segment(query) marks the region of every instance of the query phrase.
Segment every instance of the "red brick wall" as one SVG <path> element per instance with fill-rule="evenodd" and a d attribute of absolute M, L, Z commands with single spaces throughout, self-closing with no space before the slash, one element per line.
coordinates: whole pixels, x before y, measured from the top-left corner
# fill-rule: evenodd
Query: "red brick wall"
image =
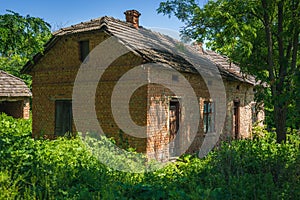
<path fill-rule="evenodd" d="M 104 35 L 97 34 L 90 38 L 90 34 L 81 34 L 79 35 L 73 35 L 69 37 L 63 37 L 52 47 L 51 51 L 47 52 L 37 65 L 34 68 L 31 74 L 32 76 L 32 91 L 33 95 L 32 104 L 33 126 L 33 133 L 34 137 L 45 134 L 54 134 L 55 120 L 55 100 L 67 99 L 71 99 L 72 97 L 73 84 L 80 65 L 81 65 L 79 49 L 79 41 L 90 39 L 90 45 L 92 49 L 95 45 L 105 39 Z"/>
<path fill-rule="evenodd" d="M 119 146 L 125 145 L 124 149 L 129 146 L 135 148 L 140 152 L 145 152 L 146 148 L 146 138 L 141 138 L 133 137 L 131 133 L 124 134 L 115 121 L 112 113 L 111 104 L 111 98 L 113 90 L 116 85 L 118 81 L 124 74 L 134 67 L 142 63 L 142 59 L 131 53 L 129 53 L 124 56 L 120 57 L 116 62 L 112 63 L 110 67 L 106 69 L 105 73 L 102 76 L 98 85 L 97 90 L 96 97 L 95 101 L 97 102 L 96 107 L 97 116 L 102 129 L 104 133 L 115 138 Z M 146 125 L 146 119 L 147 113 L 146 109 L 147 103 L 147 87 L 145 86 L 137 89 L 133 94 L 130 99 L 129 104 L 130 116 L 120 116 L 121 120 L 126 117 L 131 117 L 136 124 L 141 126 Z M 127 83 L 130 84 L 130 81 Z M 123 99 L 119 99 L 120 101 Z"/>
<path fill-rule="evenodd" d="M 149 110 L 157 108 L 160 104 L 163 108 L 163 112 L 159 112 L 164 115 L 166 123 L 163 127 L 156 127 L 157 122 L 154 120 L 160 118 L 159 116 L 151 116 L 151 110 L 148 114 L 148 121 L 153 123 L 155 125 L 148 124 L 148 133 L 149 137 L 147 145 L 147 153 L 150 158 L 154 158 L 158 160 L 168 160 L 170 157 L 169 153 L 168 148 L 170 142 L 169 127 L 169 103 L 172 98 L 180 98 L 175 95 L 170 89 L 172 86 L 172 72 L 167 72 L 168 68 L 160 73 L 169 76 L 170 83 L 164 86 L 156 84 L 150 85 L 148 91 L 148 96 L 150 108 L 148 108 Z M 185 147 L 187 147 L 189 142 L 191 144 L 186 152 L 192 153 L 197 151 L 201 145 L 203 141 L 203 123 L 201 118 L 198 126 L 199 128 L 197 133 L 194 138 L 193 135 L 188 131 L 190 130 L 187 123 L 186 127 L 182 127 L 180 134 L 180 139 L 177 148 L 179 148 L 179 152 L 183 151 Z M 200 97 L 204 97 L 209 98 L 208 90 L 203 80 L 200 76 L 194 74 L 186 73 L 182 73 L 182 74 L 192 87 L 198 100 Z M 181 105 L 181 114 L 180 121 L 186 121 L 189 116 L 184 116 L 184 110 Z M 185 88 L 181 88 L 181 90 L 185 91 Z M 194 95 L 192 94 L 185 94 L 188 95 Z"/>
<path fill-rule="evenodd" d="M 244 83 L 224 80 L 224 84 L 226 92 L 226 98 L 224 102 L 227 106 L 226 110 L 225 121 L 222 133 L 220 136 L 221 139 L 233 138 L 233 104 L 234 100 L 239 99 L 240 103 L 240 134 L 241 138 L 247 138 L 251 137 L 252 119 L 251 107 L 254 102 L 254 97 L 253 86 Z M 211 99 L 208 88 L 201 77 L 194 74 L 182 73 L 189 82 L 193 89 L 199 101 L 200 113 L 200 118 L 197 135 L 193 138 L 189 135 L 188 128 L 180 135 L 184 135 L 184 139 L 180 142 L 180 146 L 183 146 L 187 145 L 187 141 L 192 141 L 186 152 L 190 153 L 194 153 L 198 152 L 204 140 L 203 110 L 204 101 L 212 101 L 218 104 L 222 103 L 220 99 Z M 148 135 L 150 136 L 147 143 L 147 153 L 150 157 L 159 160 L 169 159 L 169 153 L 164 149 L 169 143 L 169 126 L 167 123 L 164 128 L 156 131 L 151 129 L 152 125 L 148 123 Z M 154 108 L 161 104 L 163 105 L 164 110 L 163 114 L 168 118 L 169 114 L 169 100 L 176 95 L 166 88 L 158 84 L 149 86 L 148 93 L 148 100 L 150 101 L 148 109 Z M 213 81 L 209 87 L 216 92 L 222 92 Z M 151 116 L 151 110 L 148 114 L 148 121 L 159 118 L 159 116 Z M 181 120 L 185 120 L 185 116 L 181 115 Z M 155 124 L 155 120 L 151 123 Z"/>
<path fill-rule="evenodd" d="M 45 134 L 49 135 L 54 134 L 55 124 L 55 100 L 68 99 L 72 99 L 73 86 L 77 72 L 81 64 L 79 50 L 79 41 L 90 39 L 90 49 L 92 49 L 102 41 L 109 37 L 103 33 L 88 33 L 70 36 L 72 37 L 62 37 L 57 43 L 42 59 L 35 67 L 32 73 L 33 79 L 32 85 L 33 99 L 32 105 L 33 119 L 33 136 L 37 137 Z M 132 53 L 128 53 L 115 61 L 111 65 L 105 72 L 101 78 L 101 82 L 98 86 L 95 98 L 97 117 L 103 131 L 107 136 L 115 138 L 119 146 L 124 146 L 124 142 L 128 146 L 136 148 L 139 152 L 145 152 L 146 146 L 146 139 L 133 137 L 123 134 L 115 122 L 112 115 L 110 98 L 114 87 L 120 77 L 135 66 L 141 64 L 143 60 Z M 131 114 L 134 121 L 139 125 L 146 124 L 147 87 L 143 87 L 136 91 L 132 97 L 130 103 Z M 82 112 L 82 120 L 89 120 L 89 113 Z M 90 131 L 98 129 L 94 127 L 89 127 Z M 72 128 L 76 131 L 74 126 Z"/>
<path fill-rule="evenodd" d="M 148 87 L 148 99 L 149 103 L 148 107 L 147 126 L 147 133 L 148 137 L 147 146 L 147 153 L 150 159 L 154 159 L 164 161 L 169 159 L 169 144 L 170 140 L 169 127 L 169 105 L 170 97 L 176 96 L 167 88 L 161 85 L 155 84 L 150 84 Z"/>
<path fill-rule="evenodd" d="M 234 100 L 239 100 L 240 104 L 240 137 L 243 138 L 247 138 L 251 137 L 252 125 L 252 116 L 251 107 L 254 102 L 254 97 L 253 86 L 252 86 L 248 84 L 242 84 L 239 82 L 229 82 L 227 81 L 223 83 L 225 83 L 227 99 L 227 105 L 226 122 L 224 128 L 224 137 L 234 137 L 233 134 L 233 106 Z"/>
<path fill-rule="evenodd" d="M 30 103 L 29 98 L 25 99 L 24 98 L 23 105 L 23 118 L 25 119 L 29 119 L 30 117 Z"/>

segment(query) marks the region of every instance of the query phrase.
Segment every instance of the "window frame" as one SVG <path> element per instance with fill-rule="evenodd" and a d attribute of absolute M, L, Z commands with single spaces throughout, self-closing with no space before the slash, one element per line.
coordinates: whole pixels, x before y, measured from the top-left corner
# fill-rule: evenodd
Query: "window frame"
<path fill-rule="evenodd" d="M 203 101 L 203 127 L 204 133 L 208 133 L 215 132 L 215 102 L 210 100 L 207 100 Z"/>

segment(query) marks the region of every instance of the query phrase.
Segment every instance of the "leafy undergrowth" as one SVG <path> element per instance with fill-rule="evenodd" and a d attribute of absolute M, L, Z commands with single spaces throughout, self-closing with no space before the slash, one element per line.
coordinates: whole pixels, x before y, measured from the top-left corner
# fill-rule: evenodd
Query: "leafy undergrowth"
<path fill-rule="evenodd" d="M 17 120 L 2 114 L 0 118 L 0 199 L 186 199 L 297 199 L 300 195 L 300 135 L 295 133 L 288 135 L 288 140 L 286 144 L 276 144 L 274 135 L 263 130 L 258 130 L 260 136 L 253 140 L 243 140 L 224 143 L 216 150 L 212 152 L 204 159 L 200 159 L 194 156 L 187 155 L 183 156 L 176 161 L 157 171 L 137 174 L 115 171 L 100 163 L 87 149 L 80 139 L 76 138 L 71 139 L 65 138 L 60 138 L 56 140 L 35 140 L 31 138 L 31 121 Z M 117 159 L 124 159 L 125 164 L 127 157 Z"/>

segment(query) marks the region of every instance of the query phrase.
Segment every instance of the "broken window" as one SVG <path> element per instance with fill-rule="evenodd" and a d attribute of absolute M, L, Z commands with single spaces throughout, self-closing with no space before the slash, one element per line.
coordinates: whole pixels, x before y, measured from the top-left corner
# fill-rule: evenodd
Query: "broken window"
<path fill-rule="evenodd" d="M 204 128 L 204 132 L 206 133 L 210 132 L 214 132 L 214 126 L 215 122 L 214 115 L 214 103 L 210 101 L 204 101 L 203 118 Z"/>
<path fill-rule="evenodd" d="M 72 104 L 71 100 L 59 100 L 55 101 L 55 135 L 59 136 L 63 136 L 66 134 L 64 133 L 72 132 Z"/>

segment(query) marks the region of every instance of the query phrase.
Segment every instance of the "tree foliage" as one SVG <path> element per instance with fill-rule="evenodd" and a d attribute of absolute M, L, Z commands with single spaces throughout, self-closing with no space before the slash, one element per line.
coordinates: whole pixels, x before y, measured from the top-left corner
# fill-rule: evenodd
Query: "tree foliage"
<path fill-rule="evenodd" d="M 259 81 L 267 83 L 269 87 L 261 89 L 265 92 L 259 96 L 263 98 L 267 110 L 271 111 L 272 115 L 269 122 L 273 122 L 276 129 L 278 142 L 286 140 L 286 127 L 299 128 L 300 121 L 299 110 L 300 95 L 299 90 L 299 58 L 300 4 L 298 0 L 253 0 L 249 1 L 239 0 L 218 0 L 214 1 L 210 0 L 201 8 L 195 0 L 168 0 L 161 3 L 157 11 L 170 16 L 174 14 L 177 18 L 184 22 L 186 26 L 182 29 L 182 34 L 200 42 L 207 41 L 207 46 L 216 51 L 226 55 L 234 62 L 238 63 L 242 68 L 245 71 L 256 76 Z"/>
<path fill-rule="evenodd" d="M 0 15 L 0 69 L 4 70 L 12 74 L 25 79 L 28 84 L 30 81 L 30 77 L 20 74 L 20 70 L 25 63 L 29 60 L 37 53 L 42 51 L 45 43 L 50 39 L 51 35 L 50 29 L 50 25 L 40 18 L 36 17 L 26 16 L 22 16 L 15 12 L 7 10 L 8 14 Z"/>

